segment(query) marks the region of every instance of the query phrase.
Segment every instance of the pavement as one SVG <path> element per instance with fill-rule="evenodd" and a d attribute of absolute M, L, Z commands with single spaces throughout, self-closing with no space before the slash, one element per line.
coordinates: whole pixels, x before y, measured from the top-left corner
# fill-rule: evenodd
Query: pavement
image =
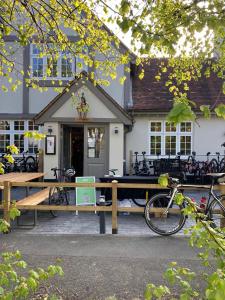
<path fill-rule="evenodd" d="M 22 232 L 15 231 L 10 234 L 0 236 L 1 241 L 0 250 L 2 251 L 19 249 L 23 254 L 24 259 L 28 262 L 31 267 L 46 267 L 47 265 L 56 263 L 56 259 L 61 258 L 61 265 L 65 273 L 64 277 L 58 277 L 52 282 L 64 299 L 73 300 L 100 300 L 110 296 L 116 296 L 117 300 L 144 299 L 143 295 L 146 285 L 151 282 L 157 284 L 164 284 L 165 282 L 162 275 L 170 261 L 176 261 L 182 266 L 188 267 L 197 272 L 198 276 L 194 283 L 199 283 L 201 289 L 203 285 L 200 280 L 200 274 L 203 274 L 204 268 L 200 263 L 196 255 L 197 251 L 189 247 L 187 238 L 179 236 L 168 237 L 150 236 L 146 235 L 138 236 L 106 235 L 83 235 L 59 234 L 55 235 L 51 234 L 40 235 L 32 234 L 27 235 Z M 177 293 L 177 287 L 172 292 Z"/>
<path fill-rule="evenodd" d="M 189 267 L 198 274 L 195 284 L 199 285 L 201 290 L 204 285 L 200 278 L 205 270 L 198 259 L 196 250 L 188 246 L 188 239 L 182 231 L 174 236 L 168 237 L 158 236 L 150 230 L 146 224 L 142 214 L 118 215 L 119 230 L 117 235 L 111 235 L 111 215 L 106 213 L 106 234 L 99 235 L 99 216 L 94 213 L 81 213 L 61 212 L 58 217 L 54 218 L 47 212 L 39 212 L 38 217 L 38 223 L 36 227 L 30 226 L 17 226 L 15 222 L 12 232 L 8 234 L 0 234 L 0 252 L 18 249 L 23 253 L 23 257 L 31 267 L 45 267 L 50 264 L 55 264 L 57 259 L 61 258 L 61 264 L 65 274 L 63 277 L 58 277 L 51 281 L 49 287 L 50 291 L 56 292 L 67 300 L 100 300 L 110 296 L 115 296 L 119 300 L 144 299 L 144 292 L 146 285 L 151 282 L 158 285 L 166 283 L 162 275 L 170 261 L 176 261 L 182 266 Z M 23 224 L 28 225 L 32 220 L 32 211 L 22 215 L 21 220 Z M 13 199 L 19 199 L 24 196 L 24 192 L 16 188 L 13 192 Z M 202 193 L 191 192 L 190 197 L 201 198 Z M 177 286 L 172 291 L 177 294 Z M 191 225 L 187 222 L 186 226 Z"/>

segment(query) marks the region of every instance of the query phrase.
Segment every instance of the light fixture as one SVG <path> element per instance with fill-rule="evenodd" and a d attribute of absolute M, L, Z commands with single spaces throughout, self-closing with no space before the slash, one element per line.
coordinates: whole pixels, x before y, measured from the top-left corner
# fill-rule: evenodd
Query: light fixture
<path fill-rule="evenodd" d="M 117 134 L 119 133 L 119 129 L 116 125 L 116 127 L 114 127 L 114 133 Z"/>
<path fill-rule="evenodd" d="M 50 125 L 48 128 L 48 134 L 51 135 L 53 131 L 52 127 Z"/>

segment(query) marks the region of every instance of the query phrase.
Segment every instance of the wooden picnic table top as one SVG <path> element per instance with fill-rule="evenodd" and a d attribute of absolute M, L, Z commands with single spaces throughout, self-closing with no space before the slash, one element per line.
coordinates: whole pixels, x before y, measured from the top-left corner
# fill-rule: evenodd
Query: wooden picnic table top
<path fill-rule="evenodd" d="M 34 173 L 28 172 L 21 173 L 17 172 L 11 172 L 13 173 L 9 173 L 0 175 L 0 186 L 3 186 L 3 182 L 5 181 L 14 182 L 25 182 L 42 177 L 46 174 L 45 173 L 39 172 L 32 172 Z"/>

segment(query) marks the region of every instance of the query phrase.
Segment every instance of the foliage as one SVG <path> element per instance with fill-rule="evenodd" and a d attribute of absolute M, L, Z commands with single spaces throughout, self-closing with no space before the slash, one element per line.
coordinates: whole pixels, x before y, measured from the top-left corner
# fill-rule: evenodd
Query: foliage
<path fill-rule="evenodd" d="M 30 296 L 39 288 L 40 284 L 53 277 L 56 275 L 62 276 L 63 274 L 62 268 L 59 266 L 49 265 L 46 269 L 40 268 L 27 270 L 28 264 L 22 259 L 21 252 L 17 251 L 13 253 L 6 252 L 1 254 L 0 267 L 0 299 L 4 300 L 25 299 L 30 299 Z M 24 274 L 26 270 L 27 271 L 25 276 Z M 22 271 L 23 275 L 20 275 Z"/>
<path fill-rule="evenodd" d="M 225 292 L 225 228 L 221 228 L 215 227 L 213 223 L 204 214 L 193 200 L 185 196 L 179 192 L 174 200 L 180 206 L 184 201 L 186 205 L 183 210 L 184 214 L 193 220 L 193 225 L 189 228 L 185 230 L 185 234 L 189 234 L 189 245 L 199 249 L 198 256 L 202 262 L 203 265 L 207 267 L 207 270 L 202 274 L 197 276 L 197 274 L 188 268 L 178 266 L 176 262 L 172 262 L 164 273 L 164 277 L 171 286 L 175 286 L 177 292 L 175 296 L 167 286 L 156 286 L 152 284 L 147 285 L 145 295 L 145 300 L 156 299 L 162 299 L 162 296 L 168 295 L 166 299 L 176 299 L 187 300 L 192 299 L 223 300 Z M 196 283 L 196 278 L 198 278 L 198 282 L 204 282 L 205 290 L 200 292 Z M 166 176 L 164 174 L 160 176 L 159 184 L 163 183 L 164 187 L 166 184 Z"/>
<path fill-rule="evenodd" d="M 32 77 L 32 71 L 30 67 L 24 71 L 20 66 L 20 58 L 24 49 L 31 43 L 37 46 L 37 57 L 42 58 L 47 55 L 48 61 L 46 66 L 45 73 L 42 79 L 51 78 L 54 71 L 54 65 L 59 58 L 60 52 L 65 60 L 72 61 L 73 56 L 77 58 L 77 70 L 73 72 L 72 77 L 79 76 L 81 70 L 85 67 L 93 69 L 97 69 L 107 77 L 103 79 L 96 77 L 96 72 L 90 71 L 88 76 L 96 83 L 107 83 L 109 77 L 115 79 L 117 76 L 116 71 L 116 67 L 121 64 L 126 64 L 129 60 L 129 55 L 128 51 L 119 52 L 120 44 L 118 38 L 110 32 L 97 16 L 92 11 L 93 5 L 95 1 L 83 1 L 79 0 L 73 1 L 66 0 L 62 1 L 53 0 L 47 1 L 41 0 L 17 1 L 19 0 L 7 1 L 0 0 L 0 13 L 1 17 L 0 22 L 0 59 L 1 63 L 0 70 L 0 77 L 2 80 L 1 90 L 6 92 L 10 89 L 14 91 L 21 85 L 24 77 L 27 85 L 42 91 L 47 90 L 38 84 L 38 77 Z M 52 80 L 52 85 L 58 87 L 62 86 L 62 80 Z M 15 43 L 6 43 L 11 38 L 15 40 Z"/>
<path fill-rule="evenodd" d="M 49 265 L 46 269 L 40 268 L 35 269 L 37 270 L 29 269 L 27 270 L 27 263 L 23 260 L 20 251 L 13 252 L 5 252 L 0 255 L 0 300 L 20 300 L 30 299 L 30 296 L 36 291 L 37 291 L 40 285 L 52 277 L 56 275 L 63 276 L 63 271 L 61 267 L 57 265 Z M 7 146 L 8 153 L 4 157 L 9 163 L 13 163 L 14 159 L 13 160 L 12 154 L 19 154 L 18 148 L 14 145 Z M 20 215 L 20 211 L 16 208 L 16 203 L 15 201 L 11 203 L 9 214 L 10 219 L 13 220 Z M 0 218 L 0 233 L 8 233 L 10 230 L 10 224 L 5 220 Z M 44 138 L 44 135 L 36 132 L 26 133 L 27 137 L 38 139 Z M 0 173 L 4 173 L 4 166 L 2 163 L 0 166 Z M 57 300 L 57 297 L 49 297 L 48 300 L 53 299 Z M 22 272 L 28 271 L 27 272 L 26 275 L 21 275 L 21 271 Z"/>
<path fill-rule="evenodd" d="M 208 78 L 214 74 L 221 79 L 221 86 L 217 92 L 217 96 L 214 103 L 208 109 L 204 106 L 199 109 L 203 112 L 203 116 L 209 118 L 211 112 L 216 112 L 217 116 L 221 118 L 225 118 L 224 103 L 223 108 L 218 104 L 221 93 L 225 93 L 225 33 L 224 29 L 225 11 L 225 4 L 223 0 L 211 0 L 207 1 L 199 0 L 164 0 L 150 1 L 142 0 L 138 1 L 132 0 L 119 0 L 114 6 L 110 0 L 99 0 L 96 2 L 106 7 L 106 13 L 111 16 L 103 18 L 107 22 L 115 24 L 123 31 L 124 35 L 129 34 L 132 48 L 137 53 L 143 58 L 137 60 L 137 65 L 142 65 L 145 61 L 149 62 L 148 68 L 151 68 L 151 58 L 156 57 L 165 57 L 159 61 L 158 72 L 156 76 L 156 80 L 165 80 L 167 86 L 176 104 L 176 98 L 186 105 L 186 112 L 182 119 L 182 111 L 176 112 L 183 121 L 188 118 L 192 121 L 194 116 L 191 112 L 193 109 L 189 91 L 190 82 L 198 81 L 201 77 Z M 144 74 L 142 67 L 141 78 Z M 98 6 L 96 4 L 96 14 L 98 10 Z M 186 94 L 186 99 L 182 96 Z M 198 101 L 197 97 L 194 101 Z"/>
<path fill-rule="evenodd" d="M 42 79 L 51 79 L 55 64 L 61 52 L 64 59 L 71 61 L 73 57 L 77 57 L 77 70 L 73 72 L 72 77 L 82 76 L 84 81 L 89 78 L 95 83 L 109 85 L 109 79 L 117 79 L 117 67 L 122 64 L 126 66 L 126 72 L 130 73 L 129 63 L 131 59 L 135 60 L 135 56 L 123 46 L 119 40 L 105 25 L 112 27 L 119 26 L 123 33 L 130 36 L 132 50 L 138 54 L 136 58 L 136 65 L 141 67 L 149 58 L 162 56 L 167 58 L 160 61 L 157 80 L 167 77 L 166 84 L 176 105 L 178 100 L 183 105 L 182 109 L 177 109 L 177 104 L 172 110 L 177 110 L 175 117 L 167 116 L 178 122 L 189 119 L 194 120 L 193 106 L 188 93 L 190 83 L 203 77 L 207 78 L 214 73 L 221 79 L 221 88 L 218 92 L 218 97 L 224 92 L 225 72 L 225 36 L 224 29 L 225 9 L 224 0 L 211 0 L 207 1 L 199 0 L 162 0 L 154 1 L 138 0 L 122 0 L 114 2 L 109 0 L 79 0 L 73 1 L 65 0 L 61 1 L 53 0 L 6 1 L 0 0 L 0 12 L 1 16 L 0 31 L 0 59 L 1 63 L 0 74 L 2 91 L 6 92 L 10 89 L 15 91 L 25 78 L 26 85 L 44 92 L 47 87 L 40 87 L 38 77 L 32 77 L 31 65 L 27 70 L 21 70 L 19 59 L 22 51 L 31 43 L 35 44 L 39 50 L 37 57 L 48 57 L 45 74 Z M 213 111 L 220 118 L 225 118 L 225 105 L 217 103 L 217 98 L 211 107 L 202 106 L 200 110 L 208 119 Z M 52 85 L 58 88 L 63 87 L 63 80 L 52 80 Z M 88 77 L 82 75 L 81 71 L 85 65 L 88 70 Z M 141 80 L 144 76 L 144 69 L 142 66 L 139 74 Z M 16 41 L 15 45 L 7 42 L 11 37 Z M 118 81 L 123 84 L 126 77 L 122 76 Z"/>

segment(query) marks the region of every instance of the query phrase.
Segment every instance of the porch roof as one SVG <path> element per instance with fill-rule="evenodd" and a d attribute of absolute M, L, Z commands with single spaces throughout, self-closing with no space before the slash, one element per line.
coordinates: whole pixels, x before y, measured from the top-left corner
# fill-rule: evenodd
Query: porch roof
<path fill-rule="evenodd" d="M 48 105 L 37 114 L 34 118 L 35 124 L 42 124 L 48 122 L 61 121 L 53 117 L 54 113 L 68 101 L 76 91 L 78 91 L 82 86 L 86 86 L 109 110 L 116 116 L 115 120 L 110 120 L 108 121 L 120 122 L 126 125 L 132 125 L 132 117 L 112 98 L 102 87 L 98 85 L 94 85 L 88 77 L 86 72 L 82 72 L 80 77 L 75 79 L 70 83 L 69 87 L 67 87 L 51 101 L 50 101 Z M 95 121 L 94 119 L 89 121 Z"/>

